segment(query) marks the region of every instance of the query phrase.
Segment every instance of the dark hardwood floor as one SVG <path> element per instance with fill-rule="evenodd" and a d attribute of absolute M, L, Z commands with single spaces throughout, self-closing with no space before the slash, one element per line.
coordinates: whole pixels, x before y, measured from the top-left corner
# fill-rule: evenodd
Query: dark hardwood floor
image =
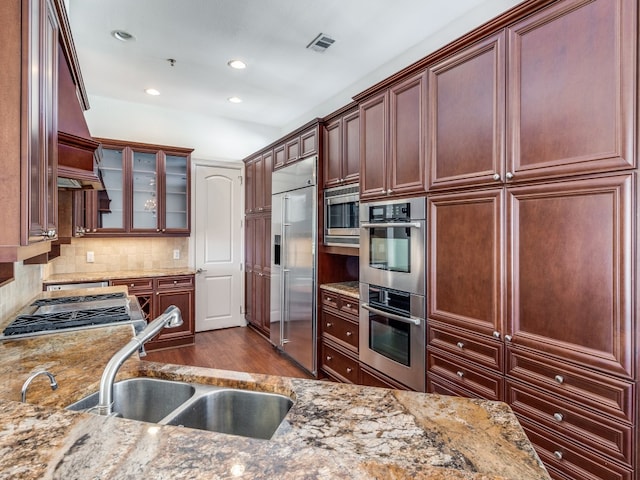
<path fill-rule="evenodd" d="M 143 359 L 150 361 L 239 371 L 302 378 L 314 378 L 282 355 L 263 337 L 249 327 L 236 327 L 232 328 L 197 333 L 195 337 L 195 345 L 150 352 Z"/>

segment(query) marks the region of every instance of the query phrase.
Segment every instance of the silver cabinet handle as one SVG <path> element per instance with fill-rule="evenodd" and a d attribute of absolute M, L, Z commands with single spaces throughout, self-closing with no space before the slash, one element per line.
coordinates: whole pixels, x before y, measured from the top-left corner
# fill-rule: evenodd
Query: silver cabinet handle
<path fill-rule="evenodd" d="M 457 371 L 456 374 L 461 378 L 465 377 L 464 376 L 464 372 L 462 371 Z"/>
<path fill-rule="evenodd" d="M 416 325 L 420 325 L 422 321 L 420 318 L 411 316 L 412 317 L 402 317 L 402 316 L 386 312 L 375 308 L 364 302 L 361 307 L 375 314 L 391 319 L 396 320 L 407 323 L 411 323 Z"/>
<path fill-rule="evenodd" d="M 496 331 L 493 332 L 493 337 L 497 339 L 500 339 L 501 335 L 500 332 Z"/>
<path fill-rule="evenodd" d="M 386 194 L 386 190 L 383 188 L 382 190 L 381 188 L 381 193 L 384 194 Z"/>
<path fill-rule="evenodd" d="M 557 412 L 553 414 L 554 419 L 559 422 L 562 422 L 564 418 L 564 415 L 561 413 Z"/>
<path fill-rule="evenodd" d="M 507 172 L 505 176 L 507 180 L 510 180 L 514 178 L 514 174 L 511 172 Z"/>
<path fill-rule="evenodd" d="M 564 383 L 564 377 L 560 375 L 556 375 L 554 378 L 554 379 L 557 383 L 562 384 Z"/>
<path fill-rule="evenodd" d="M 386 222 L 384 223 L 365 223 L 361 224 L 361 227 L 366 228 L 396 228 L 394 227 L 403 228 L 421 228 L 421 224 L 418 222 Z"/>
<path fill-rule="evenodd" d="M 457 343 L 457 347 L 461 349 L 465 348 L 464 347 L 464 343 L 460 341 L 460 342 Z"/>
<path fill-rule="evenodd" d="M 347 307 L 345 308 L 352 308 L 352 305 L 349 303 L 348 302 L 345 306 Z"/>
<path fill-rule="evenodd" d="M 389 195 L 393 193 L 393 190 L 392 189 L 388 189 L 386 194 Z"/>
<path fill-rule="evenodd" d="M 501 179 L 501 177 L 499 173 L 496 173 L 493 175 L 493 179 L 497 181 L 500 181 Z"/>
<path fill-rule="evenodd" d="M 350 337 L 354 334 L 350 331 L 347 331 L 346 334 L 347 337 Z"/>
<path fill-rule="evenodd" d="M 351 373 L 352 371 L 353 370 L 349 367 L 347 367 L 346 370 L 347 373 Z"/>
<path fill-rule="evenodd" d="M 512 341 L 512 336 L 510 335 L 505 335 L 505 341 L 510 342 Z"/>
<path fill-rule="evenodd" d="M 329 361 L 333 360 L 332 359 L 332 357 L 330 356 L 326 356 L 326 360 Z"/>
<path fill-rule="evenodd" d="M 562 460 L 563 458 L 563 453 L 560 451 L 554 451 L 553 453 L 554 457 L 558 459 L 558 460 Z"/>
<path fill-rule="evenodd" d="M 329 328 L 333 326 L 334 325 L 330 322 L 327 322 L 326 325 L 327 328 Z"/>

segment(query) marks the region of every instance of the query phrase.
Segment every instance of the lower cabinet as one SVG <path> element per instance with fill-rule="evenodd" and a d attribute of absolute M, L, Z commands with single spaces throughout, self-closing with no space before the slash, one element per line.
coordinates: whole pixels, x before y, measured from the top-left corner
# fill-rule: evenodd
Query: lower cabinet
<path fill-rule="evenodd" d="M 146 320 L 150 322 L 163 313 L 169 306 L 174 305 L 180 309 L 182 315 L 183 323 L 180 327 L 162 330 L 157 337 L 145 344 L 145 349 L 149 351 L 158 349 L 189 345 L 194 344 L 195 332 L 195 282 L 194 275 L 180 275 L 176 276 L 115 279 L 110 281 L 111 286 L 124 285 L 128 287 L 129 293 L 136 296 L 140 305 Z"/>
<path fill-rule="evenodd" d="M 250 269 L 245 271 L 245 318 L 248 323 L 268 338 L 270 335 L 270 291 L 271 279 L 269 275 L 261 271 Z"/>

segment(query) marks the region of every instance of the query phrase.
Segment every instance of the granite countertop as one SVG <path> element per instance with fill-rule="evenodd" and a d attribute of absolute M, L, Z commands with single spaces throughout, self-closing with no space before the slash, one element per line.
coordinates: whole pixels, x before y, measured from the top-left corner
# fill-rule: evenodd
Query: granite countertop
<path fill-rule="evenodd" d="M 133 356 L 121 368 L 118 379 L 145 376 L 279 393 L 291 397 L 295 403 L 270 441 L 170 426 L 165 426 L 63 410 L 65 406 L 97 390 L 101 374 L 109 358 L 132 337 L 132 326 L 114 326 L 0 342 L 0 478 L 103 479 L 141 478 L 168 479 L 276 478 L 281 479 L 319 478 L 326 479 L 429 479 L 518 480 L 549 479 L 548 475 L 509 407 L 503 403 L 291 378 L 145 362 Z M 35 379 L 28 390 L 27 404 L 18 403 L 22 383 L 31 373 L 45 368 L 56 375 L 60 388 L 52 392 L 45 376 Z"/>
<path fill-rule="evenodd" d="M 92 272 L 78 273 L 58 274 L 52 275 L 43 281 L 45 284 L 68 283 L 75 283 L 127 278 L 156 277 L 178 275 L 188 275 L 197 273 L 194 269 L 186 267 L 181 268 L 152 269 L 132 270 L 128 270 L 101 272 Z"/>
<path fill-rule="evenodd" d="M 320 285 L 320 288 L 325 290 L 334 292 L 343 295 L 352 297 L 358 299 L 359 297 L 359 281 L 349 281 L 347 282 L 343 282 L 323 284 Z"/>

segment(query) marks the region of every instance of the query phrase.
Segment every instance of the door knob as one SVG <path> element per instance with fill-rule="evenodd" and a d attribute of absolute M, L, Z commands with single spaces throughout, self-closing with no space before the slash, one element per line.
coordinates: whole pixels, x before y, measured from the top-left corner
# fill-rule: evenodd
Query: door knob
<path fill-rule="evenodd" d="M 196 274 L 200 274 L 204 272 L 205 272 L 207 271 L 201 268 L 199 268 L 196 270 Z"/>

